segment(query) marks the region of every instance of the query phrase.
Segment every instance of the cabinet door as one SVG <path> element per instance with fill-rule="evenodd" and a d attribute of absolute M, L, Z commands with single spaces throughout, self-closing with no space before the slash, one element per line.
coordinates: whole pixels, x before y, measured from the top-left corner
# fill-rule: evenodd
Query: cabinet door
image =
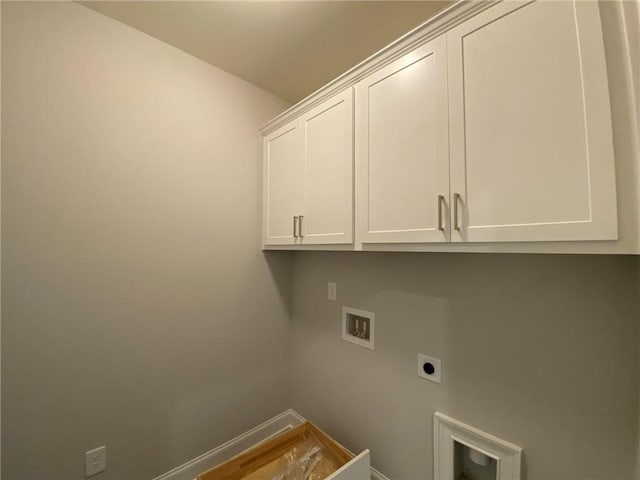
<path fill-rule="evenodd" d="M 300 122 L 297 120 L 264 137 L 263 196 L 263 233 L 265 245 L 284 245 L 296 243 L 297 239 L 294 229 L 294 217 L 302 214 L 304 206 L 304 167 L 302 141 Z"/>
<path fill-rule="evenodd" d="M 452 240 L 477 242 L 496 241 L 602 240 L 617 238 L 616 191 L 607 77 L 598 4 L 590 1 L 534 2 L 502 2 L 448 32 L 451 172 L 453 214 L 457 208 L 459 229 L 454 226 Z"/>
<path fill-rule="evenodd" d="M 449 231 L 446 212 L 449 187 L 446 38 L 442 36 L 410 53 L 369 76 L 356 85 L 356 225 L 359 241 L 366 243 L 440 242 L 448 241 Z"/>
<path fill-rule="evenodd" d="M 353 243 L 353 96 L 351 87 L 348 90 L 326 101 L 303 116 L 302 125 L 304 135 L 306 200 L 301 232 L 303 244 L 328 244 Z"/>

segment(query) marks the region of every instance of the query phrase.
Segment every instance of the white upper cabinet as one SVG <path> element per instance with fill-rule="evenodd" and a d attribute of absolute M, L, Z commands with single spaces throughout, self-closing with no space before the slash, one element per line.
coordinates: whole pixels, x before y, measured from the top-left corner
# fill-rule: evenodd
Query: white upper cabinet
<path fill-rule="evenodd" d="M 349 244 L 353 241 L 353 89 L 349 88 L 337 94 L 301 116 L 264 137 L 263 228 L 263 245 L 290 245 Z"/>
<path fill-rule="evenodd" d="M 608 85 L 598 4 L 591 1 L 536 2 L 504 2 L 448 31 L 450 131 L 452 217 L 457 216 L 458 225 L 453 225 L 452 241 L 491 242 L 617 239 L 616 191 Z M 433 153 L 424 144 L 422 154 L 428 156 Z"/>
<path fill-rule="evenodd" d="M 356 225 L 359 241 L 366 243 L 443 242 L 449 240 L 449 226 L 447 210 L 449 183 L 446 38 L 442 36 L 420 47 L 367 77 L 356 84 Z"/>
<path fill-rule="evenodd" d="M 287 124 L 264 138 L 263 193 L 263 240 L 265 245 L 290 245 L 297 242 L 298 217 L 304 209 L 304 169 L 302 135 L 299 120 L 297 120 Z"/>
<path fill-rule="evenodd" d="M 302 120 L 304 145 L 306 199 L 304 213 L 300 229 L 301 244 L 336 244 L 353 242 L 353 90 L 349 88 L 342 93 L 335 96 L 303 115 Z"/>
<path fill-rule="evenodd" d="M 339 77 L 264 126 L 264 244 L 266 248 L 346 250 L 577 253 L 640 253 L 640 214 L 640 161 L 632 152 L 633 139 L 626 131 L 625 98 L 632 104 L 632 93 L 625 90 L 634 80 L 619 67 L 618 51 L 609 62 L 616 67 L 609 79 L 604 47 L 603 24 L 608 38 L 618 34 L 610 18 L 601 18 L 597 0 L 515 1 L 496 2 L 461 1 Z M 621 128 L 615 131 L 617 159 L 614 155 L 610 87 L 615 93 L 614 113 Z M 622 203 L 618 216 L 618 192 Z"/>

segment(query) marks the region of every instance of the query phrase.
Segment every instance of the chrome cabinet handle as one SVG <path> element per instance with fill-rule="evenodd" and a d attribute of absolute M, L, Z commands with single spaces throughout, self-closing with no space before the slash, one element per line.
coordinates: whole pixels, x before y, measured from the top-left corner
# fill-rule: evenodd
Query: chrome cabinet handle
<path fill-rule="evenodd" d="M 300 215 L 299 217 L 298 230 L 298 236 L 302 238 L 304 236 L 302 232 L 303 228 L 303 220 L 304 216 Z"/>
<path fill-rule="evenodd" d="M 442 209 L 442 205 L 445 199 L 443 195 L 438 195 L 438 207 L 437 205 L 438 213 L 438 230 L 443 231 L 445 230 L 443 222 Z"/>
<path fill-rule="evenodd" d="M 461 230 L 461 225 L 460 227 L 459 223 L 458 204 L 461 199 L 461 195 L 458 193 L 454 193 L 453 204 L 454 202 L 454 228 L 457 232 Z"/>
<path fill-rule="evenodd" d="M 297 230 L 298 221 L 298 217 L 294 215 L 293 220 L 293 237 L 296 238 L 298 237 Z"/>

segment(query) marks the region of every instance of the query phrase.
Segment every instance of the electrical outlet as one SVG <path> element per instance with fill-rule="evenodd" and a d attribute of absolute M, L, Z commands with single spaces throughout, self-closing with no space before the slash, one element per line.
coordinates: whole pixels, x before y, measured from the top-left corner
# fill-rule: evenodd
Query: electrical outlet
<path fill-rule="evenodd" d="M 337 295 L 337 287 L 336 283 L 332 282 L 328 282 L 328 300 L 335 301 L 336 301 Z"/>
<path fill-rule="evenodd" d="M 418 360 L 417 364 L 418 368 L 418 376 L 420 377 L 434 382 L 440 384 L 442 379 L 441 362 L 439 359 L 422 354 L 418 354 Z"/>
<path fill-rule="evenodd" d="M 86 452 L 85 453 L 85 474 L 86 478 L 93 476 L 106 470 L 106 446 L 102 446 Z"/>

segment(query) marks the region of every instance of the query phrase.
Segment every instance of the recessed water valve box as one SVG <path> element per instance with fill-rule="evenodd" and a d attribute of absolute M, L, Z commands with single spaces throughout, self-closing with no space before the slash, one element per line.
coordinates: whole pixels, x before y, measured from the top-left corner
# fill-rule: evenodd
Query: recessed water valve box
<path fill-rule="evenodd" d="M 342 313 L 342 339 L 355 344 L 369 349 L 374 351 L 374 323 L 375 317 L 372 312 L 361 310 L 350 307 L 343 306 Z"/>

